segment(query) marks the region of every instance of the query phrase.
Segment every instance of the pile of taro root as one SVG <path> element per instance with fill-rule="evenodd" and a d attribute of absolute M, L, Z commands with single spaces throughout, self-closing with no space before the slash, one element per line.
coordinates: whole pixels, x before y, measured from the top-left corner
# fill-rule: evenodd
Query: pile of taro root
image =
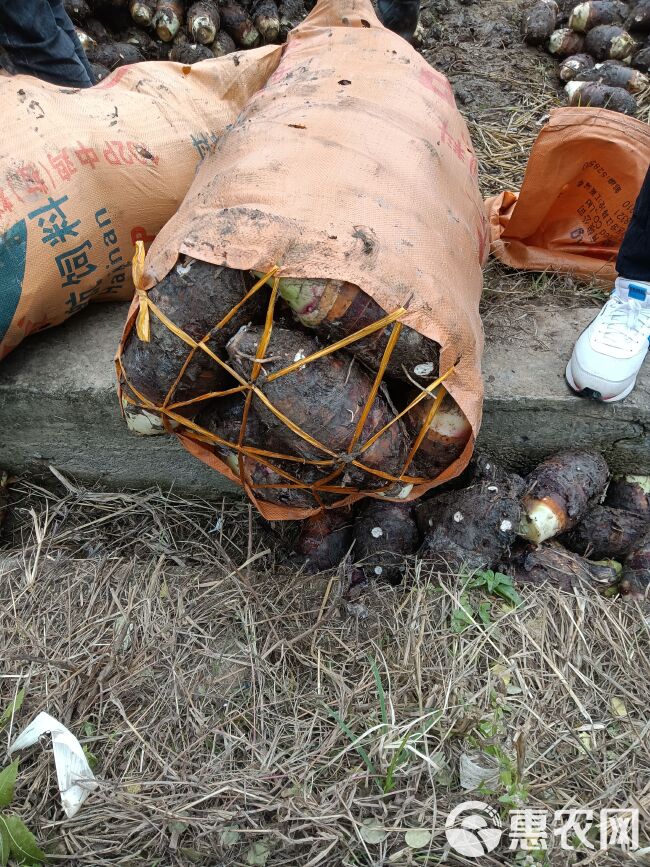
<path fill-rule="evenodd" d="M 183 0 L 64 0 L 65 7 L 73 22 L 98 81 L 120 66 L 146 60 L 170 60 L 187 64 L 264 44 L 284 41 L 288 32 L 306 16 L 304 0 L 244 0 L 240 3 L 229 0 L 222 3 L 215 0 L 198 0 L 190 3 Z"/>
<path fill-rule="evenodd" d="M 264 277 L 182 256 L 174 268 L 146 295 L 156 314 L 150 315 L 150 336 L 131 329 L 120 354 L 122 400 L 128 426 L 142 434 L 147 421 L 165 416 L 168 428 L 199 440 L 236 475 L 255 498 L 275 505 L 305 509 L 329 506 L 351 494 L 370 491 L 392 498 L 406 498 L 415 485 L 435 479 L 462 454 L 472 434 L 470 423 L 454 400 L 438 383 L 440 346 L 411 328 L 397 324 L 374 300 L 352 283 L 323 279 L 280 278 L 274 294 Z M 192 341 L 202 342 L 206 350 L 191 351 L 183 334 Z M 361 333 L 349 346 L 346 339 Z"/>
<path fill-rule="evenodd" d="M 335 567 L 349 554 L 353 589 L 379 577 L 395 584 L 402 582 L 408 555 L 416 555 L 442 572 L 468 576 L 482 569 L 496 569 L 511 576 L 518 585 L 548 584 L 567 590 L 586 584 L 605 594 L 642 598 L 650 583 L 650 477 L 630 476 L 610 479 L 607 464 L 600 454 L 587 451 L 568 451 L 548 458 L 525 478 L 504 471 L 483 457 L 475 459 L 459 482 L 467 486 L 435 494 L 422 501 L 401 504 L 374 500 L 363 501 L 355 511 L 329 510 L 303 522 L 297 544 L 298 560 L 312 573 Z"/>
<path fill-rule="evenodd" d="M 556 0 L 540 0 L 525 11 L 522 23 L 523 38 L 529 45 L 542 46 L 560 61 L 559 74 L 571 105 L 601 107 L 635 116 L 638 109 L 638 96 L 647 90 L 650 81 L 647 74 L 650 68 L 650 0 L 633 0 L 629 4 L 620 0 L 591 0 L 577 4 L 568 15 L 562 15 Z"/>

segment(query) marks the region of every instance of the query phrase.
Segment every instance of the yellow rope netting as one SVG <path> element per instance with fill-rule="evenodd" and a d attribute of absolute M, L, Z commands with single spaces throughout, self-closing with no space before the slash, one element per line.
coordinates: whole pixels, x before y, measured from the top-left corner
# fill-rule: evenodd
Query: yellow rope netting
<path fill-rule="evenodd" d="M 157 306 L 142 287 L 144 268 L 144 244 L 138 240 L 133 261 L 133 277 L 139 304 L 135 325 L 138 337 L 146 343 L 151 339 L 151 314 L 190 348 L 178 374 L 160 406 L 156 405 L 139 392 L 130 382 L 122 363 L 121 348 L 115 358 L 121 398 L 129 404 L 159 414 L 167 431 L 179 433 L 179 429 L 196 441 L 229 449 L 237 455 L 239 482 L 252 499 L 256 500 L 247 471 L 245 457 L 250 458 L 267 467 L 287 482 L 255 484 L 255 489 L 308 489 L 320 507 L 324 505 L 318 493 L 339 493 L 345 496 L 356 493 L 371 493 L 359 488 L 332 484 L 350 464 L 388 483 L 383 488 L 374 489 L 372 493 L 388 492 L 396 483 L 417 484 L 431 480 L 406 474 L 446 394 L 442 383 L 454 372 L 452 367 L 427 386 L 383 427 L 358 446 L 361 436 L 403 326 L 398 320 L 406 314 L 406 308 L 401 307 L 363 328 L 279 370 L 264 376 L 264 382 L 272 382 L 392 325 L 392 329 L 374 380 L 345 454 L 337 453 L 304 430 L 275 406 L 257 384 L 272 333 L 279 286 L 278 265 L 271 267 L 227 314 L 201 340 L 196 341 L 167 317 Z M 245 303 L 268 282 L 271 286 L 264 327 L 248 381 L 210 349 L 208 343 L 232 318 Z M 410 448 L 401 472 L 398 476 L 364 464 L 359 458 L 397 422 L 425 398 L 432 401 L 424 422 Z M 245 444 L 246 430 L 253 396 L 257 398 L 292 432 L 326 456 L 321 460 L 280 453 Z M 246 392 L 239 437 L 236 443 L 224 440 L 181 414 L 177 410 L 208 400 Z M 189 365 L 197 352 L 203 352 L 240 384 L 224 390 L 209 392 L 187 400 L 173 402 L 173 397 Z M 272 459 L 320 467 L 332 467 L 332 472 L 313 483 L 305 483 L 271 461 Z M 123 392 L 124 385 L 131 393 Z"/>

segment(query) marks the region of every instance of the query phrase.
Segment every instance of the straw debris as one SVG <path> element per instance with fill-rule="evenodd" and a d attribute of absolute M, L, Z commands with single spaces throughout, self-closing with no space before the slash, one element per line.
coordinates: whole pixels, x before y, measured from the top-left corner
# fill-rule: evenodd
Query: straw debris
<path fill-rule="evenodd" d="M 25 687 L 24 705 L 2 731 L 4 746 L 42 708 L 69 726 L 92 755 L 99 786 L 73 820 L 63 822 L 52 763 L 36 748 L 21 761 L 16 803 L 18 812 L 57 863 L 89 865 L 188 864 L 344 865 L 435 862 L 447 851 L 443 825 L 450 808 L 474 795 L 459 788 L 460 757 L 496 745 L 520 775 L 526 804 L 539 809 L 647 807 L 649 773 L 647 696 L 649 691 L 647 611 L 637 602 L 609 601 L 590 591 L 522 590 L 523 603 L 516 608 L 464 587 L 464 582 L 409 560 L 405 586 L 371 588 L 353 603 L 344 600 L 345 570 L 308 577 L 277 560 L 290 528 L 263 526 L 245 504 L 225 500 L 218 506 L 150 491 L 138 495 L 89 491 L 68 482 L 64 492 L 19 483 L 0 556 L 1 709 Z M 598 859 L 601 865 L 632 863 L 614 847 Z M 503 846 L 482 863 L 512 865 L 512 854 Z M 506 789 L 497 781 L 481 799 L 495 804 Z M 626 714 L 612 712 L 614 699 Z"/>

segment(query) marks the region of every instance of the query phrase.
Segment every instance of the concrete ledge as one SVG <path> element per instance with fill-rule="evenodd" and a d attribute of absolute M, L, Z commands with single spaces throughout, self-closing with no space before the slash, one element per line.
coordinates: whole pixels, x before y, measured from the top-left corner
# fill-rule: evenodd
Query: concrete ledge
<path fill-rule="evenodd" d="M 113 357 L 128 305 L 95 305 L 61 327 L 30 339 L 0 364 L 0 466 L 13 473 L 48 474 L 48 463 L 81 480 L 98 481 L 112 489 L 154 486 L 211 498 L 234 487 L 185 452 L 171 437 L 140 438 L 128 432 L 121 419 L 115 395 Z M 576 336 L 594 315 L 595 308 L 570 310 L 548 307 L 532 307 L 516 310 L 516 323 L 503 322 L 489 326 L 484 368 L 486 383 L 485 412 L 479 447 L 516 470 L 524 470 L 543 457 L 560 449 L 579 446 L 600 448 L 616 471 L 650 471 L 650 365 L 646 365 L 635 392 L 620 404 L 606 406 L 575 398 L 564 383 L 563 370 Z"/>

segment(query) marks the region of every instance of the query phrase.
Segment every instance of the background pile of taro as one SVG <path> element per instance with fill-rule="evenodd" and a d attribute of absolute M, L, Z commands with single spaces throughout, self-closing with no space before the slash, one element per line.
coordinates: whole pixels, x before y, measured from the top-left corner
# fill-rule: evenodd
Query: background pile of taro
<path fill-rule="evenodd" d="M 284 41 L 288 32 L 300 22 L 314 3 L 308 0 L 307 8 L 302 0 L 284 0 L 278 4 L 273 0 L 246 0 L 241 4 L 234 2 L 217 3 L 213 0 L 201 0 L 188 4 L 181 0 L 65 0 L 65 8 L 73 21 L 98 80 L 102 79 L 117 67 L 145 60 L 170 60 L 189 64 L 212 57 L 219 57 L 239 49 L 249 49 L 262 44 Z"/>
<path fill-rule="evenodd" d="M 530 45 L 543 47 L 560 61 L 559 74 L 571 105 L 601 107 L 631 115 L 637 114 L 640 99 L 647 95 L 650 80 L 647 74 L 650 67 L 650 0 L 636 0 L 629 4 L 620 0 L 590 0 L 563 11 L 555 0 L 539 0 L 524 13 L 522 24 L 523 39 Z"/>

